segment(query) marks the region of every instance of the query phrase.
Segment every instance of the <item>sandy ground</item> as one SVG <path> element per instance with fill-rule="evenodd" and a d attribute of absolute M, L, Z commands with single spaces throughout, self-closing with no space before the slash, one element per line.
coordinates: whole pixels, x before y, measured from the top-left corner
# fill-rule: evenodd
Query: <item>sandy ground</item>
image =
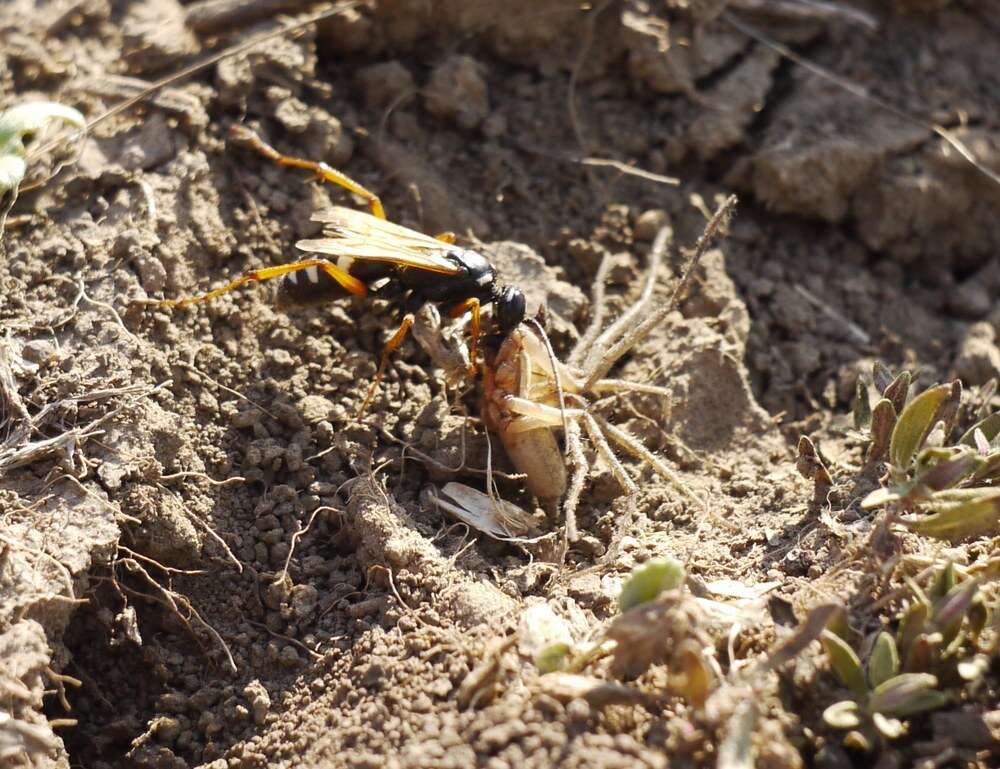
<path fill-rule="evenodd" d="M 996 654 L 975 687 L 952 687 L 947 709 L 911 720 L 909 733 L 868 753 L 847 749 L 820 714 L 844 694 L 817 642 L 774 671 L 761 663 L 818 604 L 844 603 L 858 638 L 897 624 L 905 597 L 877 603 L 910 578 L 949 558 L 972 568 L 997 552 L 996 532 L 950 546 L 884 526 L 858 502 L 878 481 L 855 474 L 862 453 L 849 417 L 857 380 L 876 362 L 917 371 L 921 387 L 959 375 L 971 404 L 1000 369 L 1000 187 L 928 127 L 949 127 L 989 171 L 1000 174 L 1000 6 L 995 2 L 886 2 L 826 15 L 800 4 L 701 3 L 597 2 L 588 12 L 568 0 L 359 2 L 332 19 L 211 67 L 94 128 L 74 164 L 16 203 L 0 260 L 4 437 L 32 422 L 26 441 L 63 437 L 51 450 L 0 474 L 0 707 L 36 730 L 38 742 L 4 760 L 33 766 L 736 767 L 725 736 L 745 732 L 757 767 L 997 766 L 1000 719 Z M 540 544 L 517 546 L 476 534 L 431 504 L 426 490 L 454 480 L 482 489 L 487 450 L 475 384 L 456 390 L 417 343 L 402 346 L 364 423 L 354 419 L 398 315 L 385 301 L 345 300 L 309 309 L 277 310 L 273 284 L 238 291 L 196 309 L 166 310 L 140 300 L 196 294 L 252 269 L 291 260 L 296 239 L 317 236 L 314 210 L 358 201 L 227 141 L 232 124 L 251 125 L 283 151 L 330 162 L 380 194 L 392 220 L 425 232 L 456 231 L 547 307 L 556 356 L 565 357 L 596 310 L 590 300 L 601 260 L 610 259 L 605 305 L 611 319 L 637 301 L 657 225 L 668 221 L 675 232 L 653 294 L 656 307 L 668 305 L 686 252 L 726 194 L 740 199 L 729 234 L 705 255 L 682 302 L 612 373 L 668 390 L 609 399 L 599 411 L 663 460 L 698 501 L 686 498 L 643 463 L 622 456 L 639 492 L 625 496 L 609 465 L 594 454 L 577 513 L 580 538 L 554 563 L 559 525 L 538 513 Z M 53 98 L 93 116 L 185 64 L 285 22 L 307 4 L 9 0 L 0 10 L 0 109 L 23 99 Z M 724 620 L 684 598 L 668 617 L 649 666 L 599 659 L 572 682 L 539 674 L 532 654 L 546 616 L 580 645 L 607 628 L 630 570 L 665 555 L 683 561 L 694 586 L 737 580 L 744 587 L 738 615 Z M 707 704 L 673 693 L 671 645 L 693 640 L 716 677 Z M 795 470 L 798 436 L 811 435 L 838 484 L 822 496 Z M 862 99 L 747 36 L 748 26 L 870 94 Z M 497 450 L 500 494 L 532 511 L 535 503 Z"/>

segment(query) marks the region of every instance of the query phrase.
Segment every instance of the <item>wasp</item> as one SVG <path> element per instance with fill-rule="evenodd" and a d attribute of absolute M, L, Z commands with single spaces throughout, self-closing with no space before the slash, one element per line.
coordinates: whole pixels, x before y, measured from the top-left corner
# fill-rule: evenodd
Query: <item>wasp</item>
<path fill-rule="evenodd" d="M 325 163 L 282 154 L 245 126 L 234 126 L 233 137 L 279 165 L 311 171 L 319 179 L 339 186 L 367 200 L 370 213 L 340 206 L 316 212 L 311 219 L 323 225 L 323 238 L 300 240 L 295 247 L 308 254 L 308 258 L 247 272 L 226 284 L 199 296 L 158 301 L 160 306 L 178 307 L 209 301 L 251 282 L 282 278 L 277 299 L 279 306 L 314 304 L 352 296 L 372 296 L 393 302 L 401 313 L 400 325 L 383 347 L 379 367 L 358 416 L 363 416 L 382 380 L 389 357 L 403 343 L 414 322 L 415 313 L 428 303 L 437 304 L 453 319 L 470 313 L 470 374 L 474 374 L 481 331 L 480 308 L 493 304 L 493 321 L 499 335 L 507 334 L 518 326 L 525 317 L 525 295 L 518 287 L 501 284 L 493 264 L 478 252 L 457 246 L 453 232 L 430 236 L 389 221 L 379 197 L 354 180 Z"/>

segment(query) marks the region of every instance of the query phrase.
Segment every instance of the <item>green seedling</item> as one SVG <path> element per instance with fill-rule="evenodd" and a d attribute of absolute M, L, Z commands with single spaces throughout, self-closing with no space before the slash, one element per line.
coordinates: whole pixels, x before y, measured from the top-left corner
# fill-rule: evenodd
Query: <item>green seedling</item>
<path fill-rule="evenodd" d="M 55 127 L 68 125 L 82 132 L 86 130 L 86 122 L 82 114 L 75 109 L 54 102 L 31 102 L 17 105 L 0 114 L 0 238 L 2 234 L 7 214 L 15 201 L 28 169 L 29 151 L 46 134 Z"/>
<path fill-rule="evenodd" d="M 843 637 L 828 627 L 820 638 L 836 677 L 852 693 L 852 698 L 834 703 L 824 711 L 824 720 L 831 728 L 849 731 L 844 745 L 870 751 L 877 737 L 892 740 L 903 736 L 907 730 L 906 719 L 944 706 L 952 700 L 941 688 L 947 685 L 957 685 L 981 675 L 982 667 L 971 663 L 976 660 L 974 643 L 989 620 L 989 613 L 979 593 L 979 580 L 968 578 L 960 580 L 953 565 L 949 563 L 939 571 L 926 593 L 917 584 L 911 584 L 915 599 L 896 620 L 896 633 L 881 631 L 873 638 L 866 665 Z"/>
<path fill-rule="evenodd" d="M 716 681 L 703 651 L 709 643 L 702 635 L 703 617 L 696 603 L 684 588 L 686 576 L 683 564 L 668 558 L 652 560 L 636 568 L 624 584 L 619 600 L 620 612 L 596 641 L 580 651 L 564 643 L 554 643 L 542 650 L 534 659 L 540 673 L 579 672 L 599 657 L 611 655 L 611 673 L 626 678 L 634 678 L 646 671 L 652 664 L 665 663 L 669 671 L 668 687 L 671 692 L 684 698 L 697 708 L 703 706 Z"/>
<path fill-rule="evenodd" d="M 962 396 L 962 386 L 958 380 L 929 388 L 907 401 L 912 378 L 905 370 L 886 384 L 878 403 L 869 408 L 866 392 L 859 388 L 855 403 L 855 425 L 868 425 L 869 440 L 867 463 L 886 462 L 887 468 L 882 487 L 869 494 L 861 504 L 866 509 L 889 507 L 912 530 L 925 535 L 951 541 L 994 532 L 1000 521 L 1000 440 L 1000 413 L 987 414 L 956 440 L 950 440 Z M 887 372 L 877 367 L 873 377 L 876 382 L 886 382 Z"/>

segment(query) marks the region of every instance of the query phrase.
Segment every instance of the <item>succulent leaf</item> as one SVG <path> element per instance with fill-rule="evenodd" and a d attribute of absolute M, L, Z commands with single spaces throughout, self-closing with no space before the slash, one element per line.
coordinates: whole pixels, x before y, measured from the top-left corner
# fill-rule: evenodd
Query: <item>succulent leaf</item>
<path fill-rule="evenodd" d="M 684 567 L 678 560 L 668 558 L 652 560 L 635 570 L 623 586 L 619 600 L 620 611 L 624 613 L 639 605 L 654 600 L 662 591 L 677 589 L 683 584 L 685 577 Z"/>
<path fill-rule="evenodd" d="M 889 448 L 891 437 L 897 420 L 896 411 L 891 402 L 884 398 L 877 402 L 872 412 L 870 423 L 871 442 L 869 446 L 866 459 L 870 462 L 879 461 L 884 457 Z"/>
<path fill-rule="evenodd" d="M 1000 411 L 986 417 L 975 424 L 960 438 L 959 443 L 965 445 L 972 447 L 976 447 L 975 435 L 976 429 L 980 430 L 988 442 L 994 440 L 1000 433 Z"/>
<path fill-rule="evenodd" d="M 877 359 L 873 364 L 873 382 L 879 393 L 884 393 L 887 387 L 893 382 L 894 378 L 887 366 Z"/>
<path fill-rule="evenodd" d="M 912 530 L 918 533 L 954 542 L 978 535 L 992 533 L 1000 523 L 1000 488 L 976 488 L 972 489 L 953 489 L 934 492 L 923 505 L 933 513 L 927 516 L 914 516 L 904 519 L 904 523 Z"/>
<path fill-rule="evenodd" d="M 821 641 L 830 660 L 831 666 L 838 678 L 859 700 L 867 696 L 869 689 L 864 671 L 859 658 L 852 648 L 838 636 L 829 631 L 824 631 L 821 637 Z"/>
<path fill-rule="evenodd" d="M 541 650 L 536 657 L 535 662 L 536 666 L 541 674 L 567 670 L 569 667 L 569 660 L 572 650 L 569 644 L 563 643 L 554 643 Z"/>
<path fill-rule="evenodd" d="M 893 430 L 890 445 L 890 460 L 897 469 L 904 470 L 908 468 L 916 452 L 923 443 L 929 433 L 938 420 L 937 415 L 952 394 L 952 386 L 945 384 L 930 388 L 914 398 L 902 411 Z"/>
<path fill-rule="evenodd" d="M 899 674 L 900 666 L 899 654 L 894 638 L 888 633 L 884 631 L 879 633 L 868 661 L 868 679 L 870 687 L 875 688 Z"/>
<path fill-rule="evenodd" d="M 904 718 L 941 707 L 948 701 L 946 696 L 937 690 L 938 680 L 936 676 L 926 673 L 903 673 L 885 682 L 874 690 L 868 704 L 869 712 L 880 713 L 886 716 Z"/>
<path fill-rule="evenodd" d="M 903 410 L 906 403 L 910 385 L 912 381 L 912 374 L 908 371 L 904 370 L 884 389 L 883 396 L 891 402 L 896 412 L 899 413 Z"/>
<path fill-rule="evenodd" d="M 863 380 L 859 377 L 856 383 L 855 395 L 853 407 L 853 419 L 855 429 L 860 430 L 866 427 L 870 424 L 872 412 L 867 386 Z"/>

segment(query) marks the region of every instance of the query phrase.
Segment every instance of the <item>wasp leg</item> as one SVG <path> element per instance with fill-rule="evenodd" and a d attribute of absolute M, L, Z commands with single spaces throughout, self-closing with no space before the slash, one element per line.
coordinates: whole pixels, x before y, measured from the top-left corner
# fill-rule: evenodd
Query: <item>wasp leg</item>
<path fill-rule="evenodd" d="M 455 232 L 449 231 L 445 231 L 434 235 L 434 238 L 448 244 L 454 244 L 457 240 L 457 236 Z"/>
<path fill-rule="evenodd" d="M 478 345 L 481 331 L 480 316 L 480 302 L 478 298 L 473 297 L 465 300 L 451 307 L 448 312 L 450 317 L 455 318 L 459 317 L 468 311 L 471 312 L 470 369 L 470 376 L 474 375 L 476 368 Z"/>
<path fill-rule="evenodd" d="M 407 313 L 403 318 L 399 327 L 383 348 L 379 365 L 375 378 L 370 387 L 358 415 L 359 421 L 363 418 L 381 383 L 390 355 L 401 345 L 414 322 L 414 313 Z"/>
<path fill-rule="evenodd" d="M 241 142 L 246 144 L 270 160 L 282 166 L 299 168 L 313 172 L 319 179 L 340 186 L 365 199 L 368 203 L 371 214 L 385 221 L 386 216 L 383 206 L 378 196 L 345 174 L 320 161 L 315 161 L 283 154 L 265 142 L 253 131 L 241 125 L 234 125 L 231 129 L 231 135 Z"/>
<path fill-rule="evenodd" d="M 192 297 L 158 301 L 159 306 L 172 307 L 186 306 L 212 300 L 250 282 L 260 282 L 310 268 L 317 268 L 322 270 L 349 292 L 358 296 L 364 296 L 367 292 L 366 284 L 342 270 L 329 261 L 321 259 L 311 259 L 255 270 L 248 272 L 225 285 L 201 295 Z"/>

